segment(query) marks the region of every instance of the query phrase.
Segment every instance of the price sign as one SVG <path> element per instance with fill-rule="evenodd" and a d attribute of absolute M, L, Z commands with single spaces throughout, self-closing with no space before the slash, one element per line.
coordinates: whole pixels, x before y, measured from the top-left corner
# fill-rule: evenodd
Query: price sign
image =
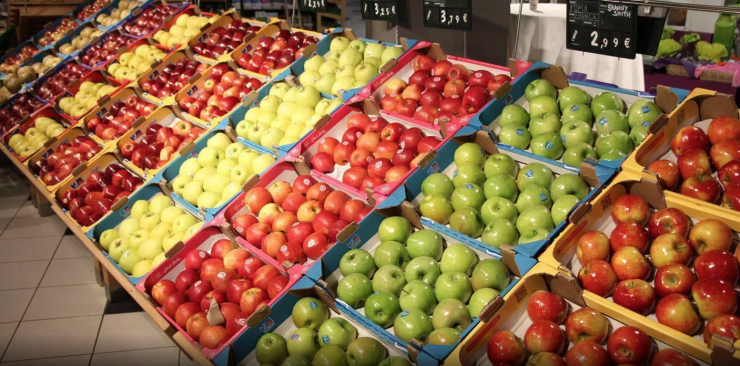
<path fill-rule="evenodd" d="M 634 59 L 636 54 L 637 21 L 637 6 L 633 5 L 606 3 L 597 1 L 569 0 L 567 12 L 567 42 L 566 46 L 568 49 L 624 58 Z"/>
<path fill-rule="evenodd" d="M 472 30 L 472 0 L 423 0 L 423 12 L 424 26 L 428 27 L 461 30 Z"/>
<path fill-rule="evenodd" d="M 301 11 L 320 12 L 327 12 L 326 0 L 299 0 L 299 8 Z"/>
<path fill-rule="evenodd" d="M 361 12 L 363 20 L 377 20 L 382 21 L 397 22 L 399 17 L 398 14 L 399 9 L 398 7 L 397 0 L 361 0 Z"/>

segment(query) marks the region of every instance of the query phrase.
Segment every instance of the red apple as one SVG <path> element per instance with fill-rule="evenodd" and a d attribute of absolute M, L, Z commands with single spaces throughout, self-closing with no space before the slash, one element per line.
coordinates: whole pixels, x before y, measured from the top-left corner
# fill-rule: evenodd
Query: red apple
<path fill-rule="evenodd" d="M 623 247 L 628 246 L 634 247 L 643 253 L 648 249 L 649 237 L 647 230 L 640 224 L 635 221 L 631 221 L 619 222 L 610 235 L 610 243 L 612 250 L 616 252 Z"/>
<path fill-rule="evenodd" d="M 632 220 L 637 222 L 641 225 L 645 225 L 647 223 L 649 216 L 649 211 L 650 207 L 646 201 L 640 196 L 631 194 L 627 194 L 620 197 L 614 202 L 611 213 L 612 218 L 616 223 Z"/>
<path fill-rule="evenodd" d="M 601 260 L 593 260 L 582 267 L 578 274 L 578 278 L 582 285 L 585 289 L 603 297 L 608 297 L 613 291 L 617 284 L 618 279 L 611 266 L 608 262 Z"/>
<path fill-rule="evenodd" d="M 658 295 L 662 298 L 672 294 L 689 294 L 695 281 L 695 277 L 693 272 L 686 265 L 675 263 L 660 267 L 655 274 L 655 288 Z"/>
<path fill-rule="evenodd" d="M 680 156 L 685 151 L 692 149 L 696 149 L 707 150 L 709 147 L 709 139 L 703 130 L 695 126 L 688 126 L 680 129 L 670 141 L 670 147 L 672 151 L 676 156 Z"/>

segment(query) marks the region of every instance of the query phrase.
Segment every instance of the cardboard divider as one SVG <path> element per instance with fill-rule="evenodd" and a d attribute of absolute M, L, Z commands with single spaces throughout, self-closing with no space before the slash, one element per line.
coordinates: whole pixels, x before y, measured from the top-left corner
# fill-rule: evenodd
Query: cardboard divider
<path fill-rule="evenodd" d="M 250 25 L 253 26 L 262 28 L 266 26 L 266 23 L 250 19 L 244 19 L 240 16 L 239 12 L 232 9 L 226 12 L 216 19 L 212 19 L 208 27 L 197 35 L 193 37 L 188 41 L 187 46 L 191 47 L 201 42 L 205 42 L 213 30 L 221 27 L 225 27 L 234 20 L 241 20 Z M 218 59 L 209 58 L 201 55 L 196 54 L 195 57 L 200 61 L 211 65 L 217 63 Z M 219 56 L 230 55 L 231 51 Z"/>
<path fill-rule="evenodd" d="M 95 70 L 79 80 L 75 83 L 70 84 L 66 91 L 59 95 L 54 103 L 62 115 L 74 122 L 79 122 L 80 120 L 84 120 L 87 115 L 98 107 L 89 108 L 81 115 L 75 117 L 63 111 L 59 106 L 59 102 L 62 98 L 69 97 L 75 97 L 80 87 L 84 82 L 89 81 L 95 83 L 101 83 L 113 86 L 116 88 L 108 94 L 101 96 L 97 101 L 97 105 L 99 106 L 107 100 L 108 95 L 114 95 L 123 89 L 126 86 L 114 80 L 107 78 L 103 73 L 98 70 Z"/>
<path fill-rule="evenodd" d="M 454 154 L 458 147 L 467 142 L 473 142 L 480 146 L 487 156 L 498 153 L 502 153 L 512 158 L 517 163 L 519 170 L 530 163 L 540 163 L 550 169 L 555 177 L 567 173 L 579 175 L 589 187 L 589 193 L 578 202 L 586 203 L 598 194 L 615 175 L 613 170 L 597 165 L 585 163 L 578 170 L 561 163 L 544 161 L 537 156 L 503 145 L 497 145 L 487 132 L 474 130 L 471 126 L 464 126 L 460 131 L 437 150 L 435 156 L 422 167 L 414 172 L 405 182 L 406 197 L 418 211 L 418 206 L 424 196 L 421 189 L 422 183 L 429 175 L 439 172 L 451 177 L 457 172 L 457 166 L 454 161 Z M 551 231 L 544 240 L 538 240 L 523 244 L 509 243 L 515 252 L 529 257 L 536 258 L 544 248 L 550 245 L 568 223 L 563 221 Z M 443 225 L 424 217 L 424 223 L 455 238 L 468 244 L 473 243 L 484 246 L 498 253 L 499 249 L 491 247 L 483 243 L 480 238 L 472 238 L 455 231 L 448 225 Z"/>
<path fill-rule="evenodd" d="M 146 100 L 158 105 L 170 105 L 175 103 L 174 97 L 178 93 L 199 79 L 202 75 L 198 72 L 194 72 L 193 75 L 185 80 L 181 80 L 183 86 L 172 95 L 164 98 L 160 98 L 155 95 L 143 91 L 142 86 L 145 81 L 149 80 L 153 80 L 164 74 L 166 70 L 183 58 L 198 62 L 194 57 L 193 51 L 189 48 L 181 48 L 171 53 L 161 61 L 153 63 L 150 70 L 142 74 L 137 78 L 136 83 L 137 87 L 142 90 L 141 93 Z"/>
<path fill-rule="evenodd" d="M 589 203 L 583 203 L 569 219 L 569 223 L 552 245 L 539 257 L 542 262 L 567 274 L 575 279 L 582 266 L 576 255 L 576 245 L 580 237 L 588 231 L 600 231 L 609 236 L 616 225 L 610 215 L 613 203 L 621 196 L 630 193 L 644 198 L 651 207 L 651 215 L 656 209 L 675 208 L 685 213 L 693 223 L 706 219 L 716 219 L 727 223 L 733 230 L 733 247 L 736 248 L 740 239 L 737 233 L 740 227 L 737 221 L 731 220 L 704 207 L 697 207 L 681 197 L 663 195 L 658 182 L 627 172 L 621 172 L 613 182 Z M 658 322 L 654 312 L 647 316 L 643 316 L 614 303 L 611 298 L 604 298 L 585 290 L 583 296 L 593 302 L 592 306 L 603 312 L 609 311 L 620 321 L 644 324 L 649 329 L 643 329 L 649 334 L 705 362 L 712 362 L 714 357 L 711 347 L 704 342 L 702 331 L 694 335 L 686 335 Z M 653 278 L 651 274 L 650 279 L 652 285 Z"/>
<path fill-rule="evenodd" d="M 40 117 L 50 118 L 63 125 L 65 129 L 53 136 L 46 135 L 45 131 L 39 131 L 50 139 L 35 151 L 38 151 L 43 149 L 54 143 L 54 140 L 72 127 L 72 124 L 67 119 L 63 118 L 56 108 L 50 105 L 47 105 L 22 124 L 3 137 L 3 142 L 14 155 L 22 162 L 23 162 L 32 157 L 35 153 L 22 157 L 10 147 L 9 142 L 12 137 L 19 134 L 25 136 L 28 130 L 36 127 L 36 120 Z"/>
<path fill-rule="evenodd" d="M 111 114 L 111 110 L 114 103 L 123 102 L 125 103 L 129 98 L 134 97 L 144 100 L 143 96 L 140 93 L 140 91 L 133 87 L 123 87 L 109 96 L 105 96 L 98 101 L 98 106 L 84 116 L 80 121 L 79 126 L 85 130 L 95 141 L 102 145 L 110 146 L 114 146 L 118 139 L 104 140 L 102 136 L 98 136 L 94 132 L 89 130 L 87 126 L 91 119 L 97 117 L 105 120 L 106 119 L 114 118 Z M 140 116 L 132 122 L 132 126 L 142 123 L 146 116 Z M 152 109 L 156 112 L 156 105 L 152 105 Z"/>
<path fill-rule="evenodd" d="M 178 274 L 185 269 L 184 261 L 187 254 L 195 250 L 200 250 L 210 253 L 214 243 L 222 239 L 234 240 L 231 236 L 223 232 L 219 226 L 213 225 L 206 225 L 185 242 L 183 246 L 179 251 L 168 253 L 168 258 L 141 281 L 137 285 L 137 289 L 148 293 L 152 286 L 161 280 L 169 280 L 174 282 Z M 167 315 L 161 307 L 156 307 L 161 315 L 170 322 L 173 327 L 185 335 L 186 339 L 200 348 L 205 356 L 217 365 L 228 366 L 229 353 L 231 352 L 231 344 L 243 334 L 247 327 L 243 328 L 217 348 L 213 349 L 203 347 L 190 337 L 175 321 Z M 300 276 L 292 276 L 280 267 L 275 267 L 281 275 L 289 278 L 289 282 L 279 295 L 269 300 L 266 306 L 272 306 L 288 291 L 290 287 L 299 280 Z M 246 250 L 255 255 L 249 248 L 243 248 L 237 243 L 238 247 Z"/>
<path fill-rule="evenodd" d="M 615 94 L 623 100 L 625 107 L 624 114 L 633 103 L 639 100 L 648 100 L 652 101 L 665 111 L 672 111 L 688 92 L 684 90 L 659 86 L 655 95 L 623 89 L 607 87 L 586 81 L 582 82 L 569 80 L 564 71 L 560 66 L 537 62 L 508 86 L 502 87 L 503 91 L 499 96 L 485 107 L 469 121 L 470 125 L 480 129 L 484 128 L 491 131 L 497 140 L 501 130 L 499 119 L 504 107 L 510 104 L 520 105 L 528 111 L 530 106 L 525 96 L 525 88 L 535 80 L 543 79 L 549 81 L 558 91 L 570 86 L 578 87 L 584 91 L 592 97 L 603 92 L 610 92 Z M 599 160 L 598 164 L 618 171 L 625 158 L 617 160 Z M 595 133 L 597 124 L 593 122 L 592 129 Z M 530 146 L 524 151 L 531 152 Z M 556 161 L 562 162 L 562 157 Z M 641 144 L 645 146 L 645 141 Z"/>

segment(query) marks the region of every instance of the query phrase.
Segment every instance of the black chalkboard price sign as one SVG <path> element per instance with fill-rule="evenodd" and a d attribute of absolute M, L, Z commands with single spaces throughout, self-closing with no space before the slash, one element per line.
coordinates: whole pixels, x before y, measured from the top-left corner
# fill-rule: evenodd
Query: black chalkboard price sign
<path fill-rule="evenodd" d="M 566 47 L 568 49 L 611 56 L 616 57 L 634 59 L 636 55 L 637 31 L 637 6 L 633 5 L 599 2 L 601 1 L 569 0 L 567 11 L 567 23 L 566 27 L 567 37 Z"/>
<path fill-rule="evenodd" d="M 316 12 L 327 12 L 326 0 L 299 0 L 299 10 L 303 11 Z"/>
<path fill-rule="evenodd" d="M 428 27 L 449 29 L 456 30 L 472 30 L 472 0 L 423 0 L 423 12 L 424 26 Z"/>
<path fill-rule="evenodd" d="M 397 22 L 399 17 L 398 13 L 399 9 L 397 0 L 361 0 L 361 12 L 363 20 L 375 20 L 382 21 Z"/>

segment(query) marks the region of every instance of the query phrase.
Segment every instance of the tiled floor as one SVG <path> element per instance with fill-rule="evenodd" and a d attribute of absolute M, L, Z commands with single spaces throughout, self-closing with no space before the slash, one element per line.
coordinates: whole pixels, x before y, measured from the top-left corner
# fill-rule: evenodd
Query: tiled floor
<path fill-rule="evenodd" d="M 75 236 L 65 233 L 65 226 L 56 216 L 41 218 L 29 200 L 28 186 L 0 158 L 0 300 L 0 365 L 36 366 L 141 365 L 172 366 L 193 364 L 144 312 L 138 311 L 113 314 L 111 309 L 122 308 L 107 304 L 104 289 L 96 284 L 92 255 Z"/>

